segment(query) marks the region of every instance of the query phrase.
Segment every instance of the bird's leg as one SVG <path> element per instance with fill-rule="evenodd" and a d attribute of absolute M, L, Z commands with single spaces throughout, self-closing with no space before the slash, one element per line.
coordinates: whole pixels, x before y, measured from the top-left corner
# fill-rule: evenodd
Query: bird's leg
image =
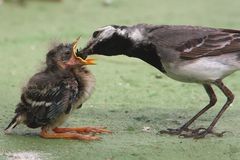
<path fill-rule="evenodd" d="M 176 129 L 174 129 L 168 128 L 167 130 L 163 130 L 159 132 L 162 134 L 164 134 L 179 135 L 183 133 L 181 132 L 188 132 L 193 133 L 191 132 L 196 132 L 196 130 L 191 129 L 187 128 L 199 117 L 209 109 L 216 104 L 217 99 L 215 94 L 210 84 L 203 84 L 204 88 L 208 95 L 210 100 L 208 105 L 206 106 L 194 116 L 187 122 L 183 125 L 180 127 Z"/>
<path fill-rule="evenodd" d="M 85 133 L 112 133 L 112 132 L 108 130 L 103 127 L 82 127 L 80 128 L 55 128 L 52 130 L 56 133 L 61 133 L 70 132 Z"/>
<path fill-rule="evenodd" d="M 227 100 L 226 102 L 220 111 L 214 119 L 207 129 L 202 128 L 197 130 L 196 130 L 195 134 L 193 131 L 193 134 L 189 136 L 185 136 L 183 135 L 185 137 L 204 138 L 207 134 L 212 134 L 220 137 L 224 135 L 223 134 L 226 132 L 218 133 L 214 133 L 212 130 L 218 121 L 219 119 L 226 110 L 230 105 L 233 101 L 234 100 L 234 96 L 232 92 L 225 86 L 221 80 L 216 80 L 214 84 L 222 91 L 227 98 Z"/>
<path fill-rule="evenodd" d="M 40 136 L 43 138 L 52 139 L 69 139 L 84 140 L 99 140 L 102 138 L 95 136 L 88 135 L 84 135 L 77 133 L 50 133 L 46 131 L 48 130 L 42 129 L 41 134 L 40 132 Z"/>

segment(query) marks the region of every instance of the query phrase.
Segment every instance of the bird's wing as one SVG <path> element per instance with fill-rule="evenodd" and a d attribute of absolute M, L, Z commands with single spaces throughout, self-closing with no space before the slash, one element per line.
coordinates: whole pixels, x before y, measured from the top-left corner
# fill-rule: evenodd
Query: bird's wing
<path fill-rule="evenodd" d="M 213 56 L 240 51 L 240 30 L 222 29 L 218 29 L 202 27 L 186 26 L 160 26 L 152 29 L 151 34 L 153 41 L 156 42 L 156 46 L 167 48 L 180 52 L 180 57 L 184 59 L 192 59 L 201 57 L 206 56 Z"/>
<path fill-rule="evenodd" d="M 77 82 L 71 80 L 69 81 L 65 80 L 59 82 L 55 84 L 47 85 L 43 88 L 44 87 L 37 87 L 38 85 L 29 86 L 24 92 L 22 96 L 22 100 L 28 107 L 28 112 L 32 115 L 29 117 L 31 117 L 34 122 L 34 123 L 43 124 L 55 119 L 57 116 L 63 113 L 69 113 L 71 109 L 72 105 L 73 102 L 77 95 L 78 91 Z"/>
<path fill-rule="evenodd" d="M 221 32 L 211 33 L 208 35 L 196 39 L 192 39 L 188 41 L 175 49 L 181 52 L 180 57 L 184 59 L 192 59 L 201 57 L 206 56 L 214 56 L 240 51 L 240 33 L 232 33 L 227 31 L 229 30 L 222 30 Z"/>

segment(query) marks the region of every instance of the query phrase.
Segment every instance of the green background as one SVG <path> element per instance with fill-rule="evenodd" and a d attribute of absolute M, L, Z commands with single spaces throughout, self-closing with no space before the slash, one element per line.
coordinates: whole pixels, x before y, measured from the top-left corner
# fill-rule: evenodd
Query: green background
<path fill-rule="evenodd" d="M 81 109 L 75 112 L 65 124 L 65 126 L 106 126 L 115 133 L 111 135 L 100 135 L 104 138 L 100 141 L 88 142 L 69 140 L 46 140 L 38 137 L 39 129 L 33 130 L 21 125 L 16 128 L 10 136 L 0 133 L 0 159 L 16 159 L 15 153 L 27 153 L 35 155 L 32 159 L 53 159 L 116 160 L 217 160 L 240 160 L 240 115 L 240 99 L 240 73 L 234 73 L 223 81 L 235 94 L 235 101 L 216 126 L 215 131 L 229 131 L 221 138 L 209 136 L 202 140 L 183 139 L 176 136 L 156 135 L 159 130 L 169 127 L 177 127 L 182 124 L 208 103 L 208 97 L 201 85 L 182 83 L 170 79 L 152 67 L 137 59 L 131 59 L 124 56 L 109 57 L 93 56 L 97 61 L 97 65 L 89 67 L 97 79 L 96 89 L 93 95 Z M 103 0 L 64 0 L 60 2 L 51 2 L 38 0 L 26 1 L 24 5 L 20 5 L 14 0 L 0 5 L 0 117 L 0 128 L 2 132 L 14 115 L 15 105 L 19 102 L 21 89 L 32 75 L 43 68 L 46 54 L 52 43 L 61 42 L 71 42 L 81 34 L 81 48 L 86 44 L 93 31 L 100 27 L 111 24 L 118 24 L 129 25 L 139 23 L 164 24 L 183 24 L 240 29 L 240 1 L 236 0 L 167 0 L 109 0 L 109 4 Z M 215 87 L 218 98 L 218 104 L 198 120 L 192 127 L 207 127 L 227 98 Z M 142 132 L 143 127 L 150 127 L 150 132 Z"/>

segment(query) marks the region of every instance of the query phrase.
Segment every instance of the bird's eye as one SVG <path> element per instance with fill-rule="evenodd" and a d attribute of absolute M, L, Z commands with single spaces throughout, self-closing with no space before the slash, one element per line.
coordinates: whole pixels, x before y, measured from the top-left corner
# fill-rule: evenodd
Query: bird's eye
<path fill-rule="evenodd" d="M 92 36 L 94 38 L 95 38 L 102 32 L 100 31 L 95 31 Z"/>
<path fill-rule="evenodd" d="M 72 54 L 68 51 L 69 52 L 65 52 L 65 55 L 69 55 Z"/>
<path fill-rule="evenodd" d="M 71 56 L 71 52 L 69 51 L 65 51 L 62 55 L 61 59 L 63 60 L 61 61 L 68 61 Z"/>

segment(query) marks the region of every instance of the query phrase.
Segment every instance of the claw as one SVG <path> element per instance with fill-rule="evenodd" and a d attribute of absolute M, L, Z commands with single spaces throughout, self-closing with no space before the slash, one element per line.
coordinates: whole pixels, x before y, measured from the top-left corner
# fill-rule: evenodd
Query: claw
<path fill-rule="evenodd" d="M 105 129 L 107 127 L 83 127 L 79 128 L 54 128 L 53 131 L 57 133 L 73 132 L 82 133 L 112 133 L 112 131 Z"/>
<path fill-rule="evenodd" d="M 159 134 L 166 134 L 175 135 L 179 135 L 183 132 L 188 132 L 192 130 L 188 128 L 176 128 L 178 129 L 167 128 L 167 130 L 163 130 L 159 131 Z"/>
<path fill-rule="evenodd" d="M 168 128 L 167 130 L 162 130 L 158 133 L 161 134 L 178 135 L 178 137 L 183 138 L 191 138 L 198 139 L 203 138 L 207 135 L 210 134 L 214 135 L 218 137 L 222 137 L 226 132 L 226 131 L 220 133 L 216 133 L 211 130 L 210 130 L 206 128 L 201 128 L 203 127 L 195 129 L 183 128 L 172 129 Z"/>
<path fill-rule="evenodd" d="M 45 130 L 42 130 L 40 134 L 40 135 L 42 138 L 51 139 L 69 139 L 84 140 L 88 141 L 95 140 L 99 140 L 102 138 L 100 137 L 88 135 L 86 135 L 75 133 L 49 133 Z"/>

